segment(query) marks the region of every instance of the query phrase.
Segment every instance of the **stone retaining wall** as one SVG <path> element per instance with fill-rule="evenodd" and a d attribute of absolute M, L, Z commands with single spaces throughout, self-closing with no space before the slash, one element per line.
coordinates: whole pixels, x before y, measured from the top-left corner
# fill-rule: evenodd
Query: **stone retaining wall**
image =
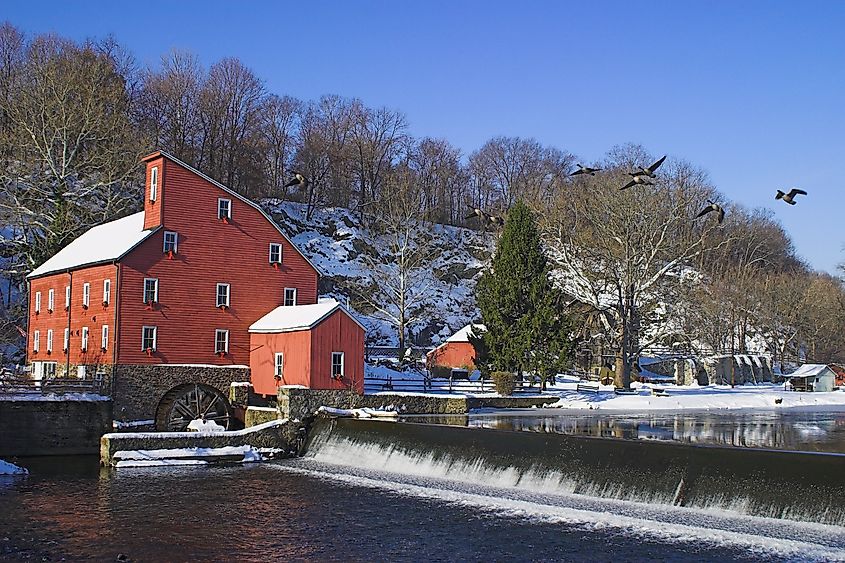
<path fill-rule="evenodd" d="M 155 419 L 157 407 L 165 393 L 177 386 L 190 383 L 202 383 L 219 389 L 225 396 L 229 396 L 231 382 L 239 381 L 249 381 L 250 372 L 248 367 L 224 367 L 193 365 L 119 365 L 115 369 L 112 393 L 114 402 L 114 415 L 117 420 L 126 421 Z"/>
<path fill-rule="evenodd" d="M 54 399 L 45 400 L 41 397 L 36 400 L 12 400 L 0 399 L 0 456 L 49 455 L 72 455 L 97 453 L 99 446 L 100 436 L 112 429 L 112 403 L 108 400 L 72 400 L 57 394 Z"/>
<path fill-rule="evenodd" d="M 361 395 L 343 390 L 313 390 L 297 387 L 280 387 L 278 397 L 278 406 L 282 417 L 298 420 L 304 420 L 314 414 L 320 406 L 339 408 L 360 408 L 391 409 L 403 414 L 464 414 L 473 409 L 484 408 L 527 408 L 555 402 L 554 397 L 473 397 L 425 394 L 398 394 L 382 393 L 375 395 Z"/>
<path fill-rule="evenodd" d="M 99 442 L 101 465 L 112 465 L 113 456 L 118 451 L 199 448 L 220 448 L 230 446 L 251 446 L 255 448 L 271 448 L 283 450 L 281 457 L 295 457 L 299 452 L 300 441 L 303 437 L 300 424 L 281 419 L 243 430 L 231 432 L 210 433 L 204 432 L 155 432 L 133 433 L 111 433 L 103 435 Z"/>

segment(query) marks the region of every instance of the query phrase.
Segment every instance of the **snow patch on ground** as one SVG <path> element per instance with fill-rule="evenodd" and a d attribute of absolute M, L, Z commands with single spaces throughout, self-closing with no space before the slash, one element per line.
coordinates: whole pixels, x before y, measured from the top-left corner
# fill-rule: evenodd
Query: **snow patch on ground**
<path fill-rule="evenodd" d="M 695 386 L 654 385 L 633 383 L 632 387 L 638 392 L 634 395 L 616 395 L 612 390 L 589 393 L 566 391 L 558 393 L 558 399 L 547 407 L 573 409 L 636 411 L 641 410 L 725 410 L 748 409 L 811 409 L 817 407 L 837 406 L 845 408 L 845 392 L 809 393 L 785 391 L 782 385 L 770 384 L 747 385 L 734 387 L 719 385 Z"/>

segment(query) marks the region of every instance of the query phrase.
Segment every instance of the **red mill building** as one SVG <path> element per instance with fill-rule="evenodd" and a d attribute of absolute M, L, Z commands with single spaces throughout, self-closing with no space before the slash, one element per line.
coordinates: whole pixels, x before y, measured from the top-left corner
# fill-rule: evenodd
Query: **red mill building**
<path fill-rule="evenodd" d="M 363 327 L 337 302 L 317 301 L 318 271 L 258 205 L 166 153 L 157 152 L 143 159 L 146 169 L 144 211 L 90 229 L 30 274 L 28 358 L 35 378 L 66 377 L 111 379 L 116 420 L 155 420 L 160 429 L 184 427 L 190 417 L 188 411 L 225 421 L 232 414 L 225 393 L 233 381 L 252 381 L 259 393 L 274 394 L 279 385 L 298 384 L 314 388 L 363 390 Z"/>

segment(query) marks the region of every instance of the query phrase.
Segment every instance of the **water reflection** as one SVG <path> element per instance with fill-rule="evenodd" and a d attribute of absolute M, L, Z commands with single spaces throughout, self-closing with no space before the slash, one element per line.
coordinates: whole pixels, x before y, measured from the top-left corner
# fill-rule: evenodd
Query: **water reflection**
<path fill-rule="evenodd" d="M 506 411 L 460 415 L 408 416 L 407 421 L 509 430 L 556 433 L 610 438 L 673 441 L 677 442 L 775 449 L 845 453 L 845 412 L 798 413 L 762 412 L 740 414 L 724 412 L 617 414 L 584 413 L 580 411 L 534 410 L 530 411 Z"/>

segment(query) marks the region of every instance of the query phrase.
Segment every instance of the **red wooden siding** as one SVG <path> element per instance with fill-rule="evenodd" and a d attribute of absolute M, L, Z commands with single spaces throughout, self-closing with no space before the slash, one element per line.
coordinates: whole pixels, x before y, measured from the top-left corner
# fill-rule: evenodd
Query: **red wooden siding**
<path fill-rule="evenodd" d="M 310 387 L 316 389 L 342 389 L 351 387 L 359 393 L 363 393 L 364 373 L 364 330 L 342 310 L 337 310 L 327 318 L 312 329 L 311 364 L 311 380 Z M 341 380 L 331 379 L 331 358 L 332 352 L 344 352 L 344 378 Z"/>
<path fill-rule="evenodd" d="M 427 363 L 431 366 L 443 366 L 453 368 L 467 368 L 471 370 L 475 369 L 474 361 L 475 351 L 471 343 L 467 342 L 447 342 L 429 353 L 427 357 Z"/>
<path fill-rule="evenodd" d="M 284 287 L 296 287 L 299 305 L 317 302 L 317 273 L 258 210 L 228 193 L 200 176 L 172 161 L 166 159 L 160 170 L 158 199 L 162 210 L 162 229 L 143 243 L 122 260 L 120 272 L 120 339 L 118 364 L 192 363 L 222 365 L 247 365 L 250 359 L 248 326 L 282 303 Z M 143 280 L 147 277 L 159 279 L 159 302 L 153 310 L 148 310 L 143 302 Z M 142 326 L 157 326 L 157 350 L 151 357 L 141 350 Z M 222 358 L 214 354 L 215 329 L 229 329 L 229 353 Z M 230 308 L 225 311 L 215 307 L 216 283 L 230 283 Z M 164 231 L 178 232 L 178 250 L 172 260 L 163 254 Z M 283 262 L 277 270 L 269 264 L 269 243 L 281 243 L 283 248 Z M 230 199 L 232 218 L 228 224 L 217 219 L 218 197 Z"/>
<path fill-rule="evenodd" d="M 251 333 L 251 351 L 250 362 L 252 383 L 256 393 L 276 395 L 277 385 L 274 379 L 275 353 L 284 352 L 284 377 L 280 385 L 301 385 L 314 389 L 351 389 L 363 394 L 364 374 L 364 330 L 342 310 L 337 310 L 311 330 L 276 333 Z M 331 379 L 331 352 L 344 352 L 344 379 Z"/>
<path fill-rule="evenodd" d="M 254 333 L 250 335 L 251 351 L 250 357 L 251 381 L 256 394 L 275 395 L 278 389 L 274 376 L 275 362 L 275 353 L 284 353 L 283 379 L 278 384 L 283 385 L 297 385 L 310 386 L 311 331 L 307 330 L 300 331 L 279 333 Z"/>
<path fill-rule="evenodd" d="M 165 169 L 165 160 L 163 156 L 159 156 L 146 161 L 146 165 L 144 201 L 144 228 L 145 230 L 154 228 L 162 224 L 162 213 L 164 205 L 163 190 L 161 189 L 164 183 Z M 156 200 L 150 201 L 151 189 L 151 171 L 154 167 L 158 167 L 158 184 Z"/>
<path fill-rule="evenodd" d="M 108 264 L 77 270 L 71 273 L 59 273 L 32 280 L 30 286 L 30 302 L 28 354 L 30 361 L 55 361 L 60 364 L 111 364 L 113 360 L 117 293 L 116 280 L 116 265 Z M 103 304 L 104 279 L 111 279 L 111 294 L 109 304 Z M 109 326 L 108 346 L 106 351 L 101 351 L 102 325 Z M 81 350 L 82 328 L 88 326 L 89 332 L 87 353 Z M 49 355 L 46 351 L 46 339 L 48 329 L 53 329 L 53 350 Z M 90 284 L 89 305 L 86 309 L 83 305 L 83 286 L 86 282 Z M 55 290 L 55 305 L 52 314 L 48 310 L 48 293 L 51 288 Z M 35 295 L 39 290 L 42 294 L 41 313 L 35 314 Z M 40 331 L 40 351 L 35 354 L 33 337 L 35 329 Z M 68 354 L 63 351 L 64 329 L 70 327 Z M 70 309 L 65 311 L 65 288 L 71 286 Z"/>

